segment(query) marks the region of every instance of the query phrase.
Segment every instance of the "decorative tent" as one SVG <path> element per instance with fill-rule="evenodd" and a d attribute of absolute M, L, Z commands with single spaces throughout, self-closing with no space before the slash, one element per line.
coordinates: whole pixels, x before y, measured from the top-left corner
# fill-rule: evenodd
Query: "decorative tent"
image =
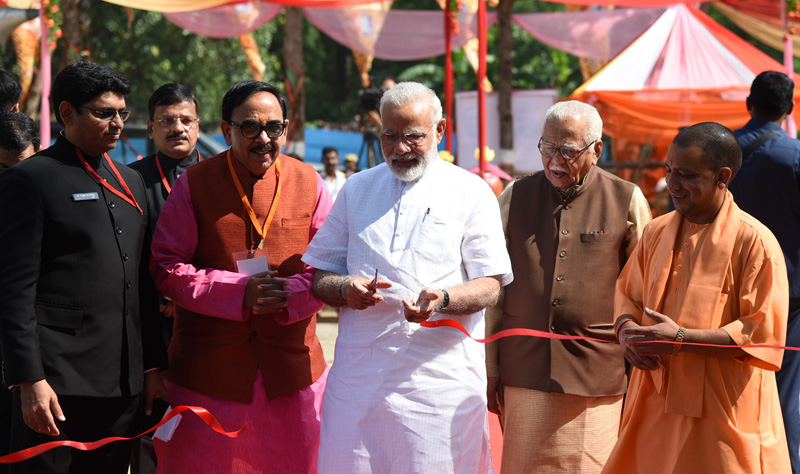
<path fill-rule="evenodd" d="M 744 103 L 751 84 L 757 74 L 767 70 L 783 71 L 783 66 L 717 23 L 697 8 L 680 4 L 668 8 L 639 38 L 573 93 L 570 98 L 594 104 L 603 116 L 605 133 L 613 138 L 633 143 L 655 146 L 656 161 L 663 161 L 667 148 L 681 127 L 704 121 L 715 121 L 734 129 L 742 127 L 750 118 Z M 663 172 L 649 174 L 643 188 L 648 189 Z"/>

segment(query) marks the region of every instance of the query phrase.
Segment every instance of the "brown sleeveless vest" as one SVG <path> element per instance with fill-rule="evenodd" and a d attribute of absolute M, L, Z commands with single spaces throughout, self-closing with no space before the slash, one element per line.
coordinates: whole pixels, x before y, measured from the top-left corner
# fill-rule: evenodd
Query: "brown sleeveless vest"
<path fill-rule="evenodd" d="M 316 333 L 316 319 L 312 317 L 284 326 L 277 323 L 271 315 L 250 316 L 247 321 L 239 322 L 196 313 L 178 307 L 174 324 L 174 333 L 169 348 L 170 369 L 165 374 L 171 381 L 196 392 L 222 399 L 247 403 L 251 401 L 254 380 L 258 369 L 262 371 L 267 397 L 272 399 L 293 393 L 310 385 L 322 375 L 327 366 Z M 192 201 L 198 221 L 198 245 L 193 263 L 198 269 L 211 268 L 235 271 L 234 252 L 252 249 L 258 245 L 260 237 L 253 227 L 230 174 L 225 152 L 202 162 L 187 170 Z M 312 216 L 316 204 L 317 188 L 316 171 L 310 166 L 281 155 L 281 194 L 278 206 L 265 240 L 270 268 L 278 270 L 279 276 L 283 277 L 303 272 L 306 266 L 301 260 L 309 241 Z M 276 184 L 275 165 L 262 177 L 253 176 L 233 158 L 234 168 L 262 226 L 265 221 L 275 194 Z"/>
<path fill-rule="evenodd" d="M 573 196 L 565 200 L 541 172 L 519 180 L 514 185 L 507 226 L 508 247 L 515 279 L 506 289 L 502 329 L 527 328 L 560 334 L 586 336 L 615 341 L 613 329 L 615 281 L 626 260 L 626 228 L 634 185 L 594 166 Z M 624 360 L 618 344 L 523 337 L 501 339 L 499 356 L 501 380 L 504 385 L 583 396 L 597 397 L 624 394 L 627 384 Z"/>

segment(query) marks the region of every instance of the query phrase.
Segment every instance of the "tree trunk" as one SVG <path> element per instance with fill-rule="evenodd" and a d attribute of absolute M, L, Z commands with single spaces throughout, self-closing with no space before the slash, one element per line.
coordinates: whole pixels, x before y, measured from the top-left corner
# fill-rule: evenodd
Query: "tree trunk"
<path fill-rule="evenodd" d="M 75 48 L 79 51 L 85 50 L 84 39 L 90 24 L 90 18 L 86 11 L 88 0 L 61 0 L 60 5 L 60 11 L 63 19 L 62 30 L 64 39 L 68 47 Z M 62 67 L 76 62 L 80 59 L 76 54 L 72 54 L 65 50 L 62 63 Z"/>
<path fill-rule="evenodd" d="M 291 84 L 291 91 L 287 90 L 287 99 L 290 119 L 294 122 L 290 126 L 292 132 L 291 143 L 287 152 L 291 152 L 303 159 L 305 154 L 304 127 L 305 121 L 304 70 L 303 49 L 303 15 L 301 9 L 296 7 L 287 7 L 285 11 L 284 48 L 286 73 Z"/>
<path fill-rule="evenodd" d="M 508 171 L 513 172 L 513 151 L 514 147 L 512 101 L 512 87 L 513 72 L 512 51 L 513 47 L 512 34 L 511 13 L 514 0 L 500 0 L 498 7 L 498 23 L 499 33 L 498 42 L 499 64 L 499 76 L 497 87 L 499 98 L 500 140 L 500 152 L 501 162 L 500 166 Z"/>

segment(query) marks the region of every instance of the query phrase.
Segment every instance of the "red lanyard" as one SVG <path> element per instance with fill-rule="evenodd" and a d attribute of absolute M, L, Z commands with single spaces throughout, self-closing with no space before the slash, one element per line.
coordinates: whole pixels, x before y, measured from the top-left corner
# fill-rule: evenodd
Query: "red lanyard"
<path fill-rule="evenodd" d="M 107 153 L 104 153 L 104 157 L 116 176 L 120 184 L 126 193 L 124 194 L 112 186 L 89 165 L 80 149 L 76 146 L 75 148 L 80 161 L 89 174 L 100 184 L 125 201 L 135 207 L 143 215 L 143 210 L 138 204 L 133 194 L 113 163 Z"/>
<path fill-rule="evenodd" d="M 281 187 L 280 178 L 281 170 L 279 157 L 274 163 L 276 176 L 276 191 L 268 215 L 262 229 L 259 225 L 257 217 L 247 197 L 234 169 L 231 158 L 230 150 L 228 150 L 227 159 L 231 175 L 239 193 L 240 197 L 254 227 L 261 237 L 261 240 L 258 247 L 259 249 L 263 248 L 264 242 L 266 238 L 267 232 L 273 219 L 281 193 Z"/>
<path fill-rule="evenodd" d="M 157 167 L 161 177 L 162 183 L 166 190 L 169 195 L 171 192 L 171 187 L 167 180 L 161 164 L 160 163 L 160 157 L 157 152 L 156 159 Z M 201 156 L 198 150 L 198 164 L 201 160 Z"/>

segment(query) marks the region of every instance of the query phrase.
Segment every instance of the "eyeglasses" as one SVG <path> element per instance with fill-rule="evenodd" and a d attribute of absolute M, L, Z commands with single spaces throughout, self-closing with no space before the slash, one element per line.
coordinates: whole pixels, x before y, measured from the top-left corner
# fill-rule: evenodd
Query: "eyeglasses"
<path fill-rule="evenodd" d="M 171 128 L 175 126 L 180 122 L 188 132 L 195 124 L 199 122 L 199 118 L 179 117 L 169 117 L 171 118 L 159 119 L 154 119 L 155 122 L 161 127 L 165 129 Z"/>
<path fill-rule="evenodd" d="M 120 110 L 108 109 L 103 109 L 99 110 L 88 107 L 84 105 L 79 106 L 89 111 L 97 118 L 104 121 L 112 121 L 118 114 L 120 118 L 124 123 L 129 117 L 131 113 L 130 110 L 124 109 Z"/>
<path fill-rule="evenodd" d="M 410 132 L 402 135 L 398 135 L 390 131 L 385 131 L 380 134 L 381 143 L 385 146 L 394 146 L 398 140 L 402 140 L 408 147 L 416 147 L 422 144 L 428 133 L 414 132 Z"/>
<path fill-rule="evenodd" d="M 557 151 L 561 153 L 561 154 L 566 160 L 573 161 L 577 159 L 588 149 L 597 142 L 597 139 L 581 149 L 570 147 L 558 147 L 549 144 L 543 143 L 543 138 L 540 138 L 537 146 L 542 155 L 548 157 L 554 157 Z"/>
<path fill-rule="evenodd" d="M 247 120 L 240 124 L 229 120 L 229 123 L 239 128 L 243 137 L 249 139 L 253 139 L 259 136 L 263 130 L 268 137 L 273 139 L 278 138 L 283 134 L 287 124 L 286 122 L 274 121 L 269 122 L 263 125 L 253 120 Z"/>

